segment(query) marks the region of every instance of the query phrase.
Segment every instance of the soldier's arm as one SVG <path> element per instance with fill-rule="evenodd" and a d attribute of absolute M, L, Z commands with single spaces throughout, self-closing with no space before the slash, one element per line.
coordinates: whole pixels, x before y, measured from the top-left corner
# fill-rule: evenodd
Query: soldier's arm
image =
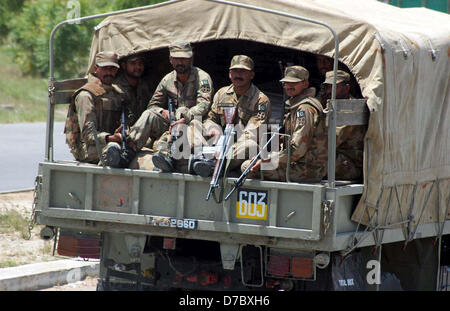
<path fill-rule="evenodd" d="M 240 140 L 245 139 L 251 139 L 259 142 L 261 137 L 260 136 L 269 131 L 269 127 L 263 128 L 265 127 L 261 128 L 262 125 L 266 126 L 269 122 L 271 113 L 271 105 L 270 101 L 268 97 L 262 93 L 260 93 L 257 105 L 256 105 L 254 114 L 249 120 L 244 130 L 243 135 L 241 135 Z"/>
<path fill-rule="evenodd" d="M 188 112 L 184 116 L 187 124 L 196 116 L 201 116 L 203 117 L 207 115 L 211 105 L 211 101 L 213 92 L 213 87 L 212 80 L 209 75 L 205 74 L 199 74 L 199 79 L 197 87 L 198 88 L 196 96 L 196 105 L 190 108 Z"/>
<path fill-rule="evenodd" d="M 96 123 L 97 123 L 96 112 L 94 101 L 90 93 L 83 91 L 76 96 L 75 101 L 75 105 L 79 122 L 82 140 L 89 145 L 95 145 L 95 141 L 94 130 L 97 130 Z M 100 144 L 102 145 L 106 145 L 106 136 L 111 134 L 106 132 L 97 132 L 97 136 Z"/>
<path fill-rule="evenodd" d="M 309 148 L 314 131 L 316 121 L 318 113 L 314 108 L 308 105 L 302 105 L 297 111 L 296 123 L 294 126 L 294 131 L 290 139 L 291 156 L 290 159 L 291 162 L 295 162 L 304 156 Z M 285 148 L 277 153 L 271 153 L 270 158 L 277 156 L 280 164 L 287 164 L 288 157 L 288 153 L 286 148 Z"/>
<path fill-rule="evenodd" d="M 206 119 L 204 123 L 206 127 L 207 126 L 213 124 L 214 124 L 218 125 L 222 127 L 222 124 L 223 114 L 220 108 L 219 107 L 220 97 L 221 99 L 220 92 L 216 93 L 214 97 L 213 104 L 211 105 L 211 109 L 208 114 L 207 121 Z"/>
<path fill-rule="evenodd" d="M 161 113 L 163 110 L 167 110 L 168 108 L 168 96 L 166 88 L 164 87 L 165 83 L 165 78 L 163 78 L 158 85 L 152 97 L 149 102 L 147 109 L 153 111 L 157 113 Z"/>

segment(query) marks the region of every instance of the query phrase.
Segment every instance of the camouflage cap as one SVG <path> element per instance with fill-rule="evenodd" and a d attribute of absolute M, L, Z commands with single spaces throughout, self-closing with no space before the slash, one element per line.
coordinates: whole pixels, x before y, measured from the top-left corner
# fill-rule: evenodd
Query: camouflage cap
<path fill-rule="evenodd" d="M 138 59 L 142 59 L 145 60 L 145 58 L 143 54 L 141 53 L 137 53 L 139 54 L 133 54 L 120 59 L 120 61 L 134 61 Z"/>
<path fill-rule="evenodd" d="M 254 65 L 254 64 L 253 60 L 249 57 L 245 55 L 236 55 L 232 58 L 230 66 L 229 70 L 230 69 L 239 69 L 237 68 L 253 71 Z"/>
<path fill-rule="evenodd" d="M 97 54 L 95 58 L 95 64 L 100 67 L 111 66 L 113 66 L 117 68 L 121 68 L 120 67 L 118 63 L 118 59 L 117 55 L 113 52 L 109 51 L 104 51 L 97 53 Z"/>
<path fill-rule="evenodd" d="M 350 74 L 346 72 L 341 70 L 337 70 L 336 79 L 336 83 L 347 82 L 350 80 Z M 332 71 L 328 71 L 326 74 L 326 78 L 324 82 L 322 83 L 327 84 L 332 84 L 333 82 L 334 72 Z"/>
<path fill-rule="evenodd" d="M 305 68 L 301 66 L 290 66 L 285 69 L 285 74 L 284 78 L 279 81 L 282 82 L 296 82 L 307 81 L 309 78 L 309 71 Z"/>
<path fill-rule="evenodd" d="M 193 55 L 192 49 L 190 43 L 183 41 L 176 41 L 169 46 L 170 55 L 171 57 L 184 58 L 191 58 Z"/>

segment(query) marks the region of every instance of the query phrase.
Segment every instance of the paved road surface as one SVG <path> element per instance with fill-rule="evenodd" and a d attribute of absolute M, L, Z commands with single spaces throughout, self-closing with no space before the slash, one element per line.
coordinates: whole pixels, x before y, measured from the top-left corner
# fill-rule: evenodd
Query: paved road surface
<path fill-rule="evenodd" d="M 38 163 L 44 160 L 45 152 L 45 143 L 46 123 L 19 123 L 17 124 L 0 124 L 0 139 L 2 146 L 2 152 L 0 152 L 0 192 L 25 189 L 34 187 L 34 181 L 38 171 Z M 54 130 L 54 160 L 74 160 L 65 142 L 65 137 L 63 133 L 64 122 L 56 122 Z"/>

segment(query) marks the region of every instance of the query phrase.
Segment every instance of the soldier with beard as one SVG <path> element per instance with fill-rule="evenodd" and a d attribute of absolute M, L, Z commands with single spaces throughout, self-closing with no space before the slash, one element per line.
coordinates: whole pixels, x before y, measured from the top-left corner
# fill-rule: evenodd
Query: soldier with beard
<path fill-rule="evenodd" d="M 170 153 L 171 139 L 170 130 L 180 124 L 188 124 L 189 136 L 193 136 L 188 140 L 192 148 L 194 144 L 202 144 L 204 141 L 201 130 L 192 130 L 196 128 L 202 128 L 202 118 L 206 116 L 210 107 L 213 91 L 212 80 L 208 73 L 197 67 L 193 67 L 193 52 L 190 44 L 183 41 L 177 41 L 169 46 L 170 55 L 169 60 L 174 69 L 163 78 L 158 85 L 146 109 L 130 130 L 129 145 L 134 152 L 141 150 L 149 138 L 155 141 L 154 146 L 155 153 L 152 160 L 156 167 L 166 172 L 174 171 L 174 161 Z M 171 98 L 176 121 L 169 125 L 169 111 L 168 102 Z M 132 158 L 123 158 L 118 167 L 128 167 Z"/>
<path fill-rule="evenodd" d="M 130 124 L 134 124 L 145 110 L 152 96 L 148 83 L 142 79 L 145 68 L 144 57 L 141 55 L 133 55 L 119 61 L 121 71 L 118 75 L 115 82 L 126 94 L 129 101 L 130 113 L 127 119 Z"/>

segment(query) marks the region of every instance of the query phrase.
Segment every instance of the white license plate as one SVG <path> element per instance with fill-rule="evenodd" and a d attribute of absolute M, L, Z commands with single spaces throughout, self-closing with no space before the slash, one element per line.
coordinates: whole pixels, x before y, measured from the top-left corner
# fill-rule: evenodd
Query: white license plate
<path fill-rule="evenodd" d="M 194 219 L 180 219 L 168 217 L 158 217 L 154 216 L 156 217 L 149 217 L 148 220 L 148 224 L 155 226 L 166 227 L 184 229 L 197 229 L 198 223 L 198 221 Z"/>
<path fill-rule="evenodd" d="M 247 189 L 239 189 L 237 194 L 236 211 L 236 217 L 239 218 L 251 219 L 266 220 L 268 212 L 268 193 L 267 191 Z"/>

